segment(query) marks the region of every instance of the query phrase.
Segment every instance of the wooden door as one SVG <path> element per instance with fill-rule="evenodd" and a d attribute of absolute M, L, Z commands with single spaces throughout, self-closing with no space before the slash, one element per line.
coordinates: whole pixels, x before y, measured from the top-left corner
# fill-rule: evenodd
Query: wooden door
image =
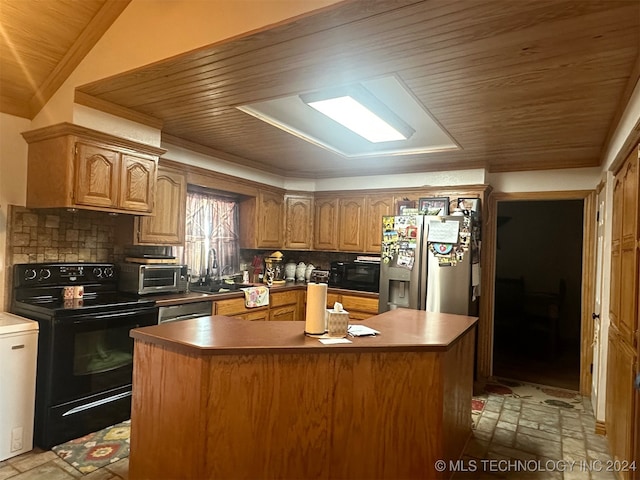
<path fill-rule="evenodd" d="M 128 210 L 140 212 L 151 212 L 153 208 L 153 202 L 155 191 L 156 173 L 157 161 L 126 154 L 122 154 L 120 178 L 120 194 L 119 207 Z"/>
<path fill-rule="evenodd" d="M 138 234 L 136 243 L 140 244 L 161 245 L 183 245 L 185 240 L 186 194 L 187 183 L 185 175 L 176 171 L 159 168 L 156 184 L 156 193 L 153 216 L 136 217 L 136 230 Z"/>
<path fill-rule="evenodd" d="M 323 250 L 334 251 L 338 250 L 338 200 L 335 196 L 328 198 L 316 198 L 314 212 L 314 249 L 319 250 Z"/>
<path fill-rule="evenodd" d="M 313 197 L 309 196 L 289 195 L 285 199 L 285 248 L 300 250 L 308 250 L 312 248 L 313 222 Z"/>
<path fill-rule="evenodd" d="M 386 215 L 393 215 L 393 197 L 386 195 L 371 195 L 366 197 L 365 208 L 365 237 L 364 252 L 379 254 L 381 253 L 382 229 L 382 217 Z"/>
<path fill-rule="evenodd" d="M 75 188 L 75 204 L 103 207 L 116 207 L 118 199 L 119 152 L 102 147 L 78 142 L 76 146 L 76 166 L 77 170 Z"/>
<path fill-rule="evenodd" d="M 338 216 L 339 220 L 338 237 L 338 247 L 340 251 L 364 252 L 364 231 L 363 227 L 364 213 L 364 197 L 359 196 L 357 197 L 345 197 L 339 199 L 339 211 Z"/>

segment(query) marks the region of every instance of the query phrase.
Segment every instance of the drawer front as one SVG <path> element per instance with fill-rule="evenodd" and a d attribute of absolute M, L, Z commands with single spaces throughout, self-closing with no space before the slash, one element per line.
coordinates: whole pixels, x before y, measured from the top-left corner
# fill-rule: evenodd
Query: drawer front
<path fill-rule="evenodd" d="M 279 307 L 271 309 L 269 315 L 269 321 L 294 321 L 298 320 L 297 315 L 298 310 L 297 305 L 289 305 L 287 306 Z"/>
<path fill-rule="evenodd" d="M 344 309 L 351 313 L 352 310 L 356 311 L 367 312 L 377 315 L 378 311 L 378 299 L 372 298 L 360 297 L 349 295 L 342 295 L 342 302 Z"/>
<path fill-rule="evenodd" d="M 297 304 L 299 296 L 299 292 L 294 290 L 290 290 L 290 291 L 270 293 L 269 303 L 272 307 L 276 307 L 286 305 Z"/>
<path fill-rule="evenodd" d="M 224 315 L 228 316 L 259 311 L 268 311 L 268 306 L 253 308 L 245 308 L 245 301 L 244 296 L 240 298 L 236 298 L 225 300 L 215 302 L 215 315 Z"/>

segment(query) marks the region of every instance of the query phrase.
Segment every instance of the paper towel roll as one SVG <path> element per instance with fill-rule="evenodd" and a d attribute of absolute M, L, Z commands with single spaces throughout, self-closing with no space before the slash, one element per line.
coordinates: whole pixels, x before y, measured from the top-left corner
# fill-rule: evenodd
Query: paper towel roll
<path fill-rule="evenodd" d="M 308 283 L 307 288 L 306 316 L 305 333 L 310 334 L 324 334 L 325 330 L 325 314 L 327 294 L 327 284 L 323 283 Z"/>

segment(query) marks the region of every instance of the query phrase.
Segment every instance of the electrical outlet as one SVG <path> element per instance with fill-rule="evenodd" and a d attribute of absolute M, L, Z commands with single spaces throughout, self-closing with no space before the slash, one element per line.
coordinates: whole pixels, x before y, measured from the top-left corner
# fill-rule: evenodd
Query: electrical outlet
<path fill-rule="evenodd" d="M 23 427 L 17 427 L 12 429 L 11 438 L 11 452 L 23 449 Z"/>

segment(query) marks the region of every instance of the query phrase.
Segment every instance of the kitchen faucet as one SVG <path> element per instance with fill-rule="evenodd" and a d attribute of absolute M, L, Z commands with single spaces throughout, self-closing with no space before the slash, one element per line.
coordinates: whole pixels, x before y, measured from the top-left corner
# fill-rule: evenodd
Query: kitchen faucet
<path fill-rule="evenodd" d="M 217 253 L 214 247 L 210 248 L 208 253 L 207 272 L 207 276 L 206 280 L 208 284 L 212 280 L 213 276 L 213 270 L 218 268 L 217 257 Z"/>

